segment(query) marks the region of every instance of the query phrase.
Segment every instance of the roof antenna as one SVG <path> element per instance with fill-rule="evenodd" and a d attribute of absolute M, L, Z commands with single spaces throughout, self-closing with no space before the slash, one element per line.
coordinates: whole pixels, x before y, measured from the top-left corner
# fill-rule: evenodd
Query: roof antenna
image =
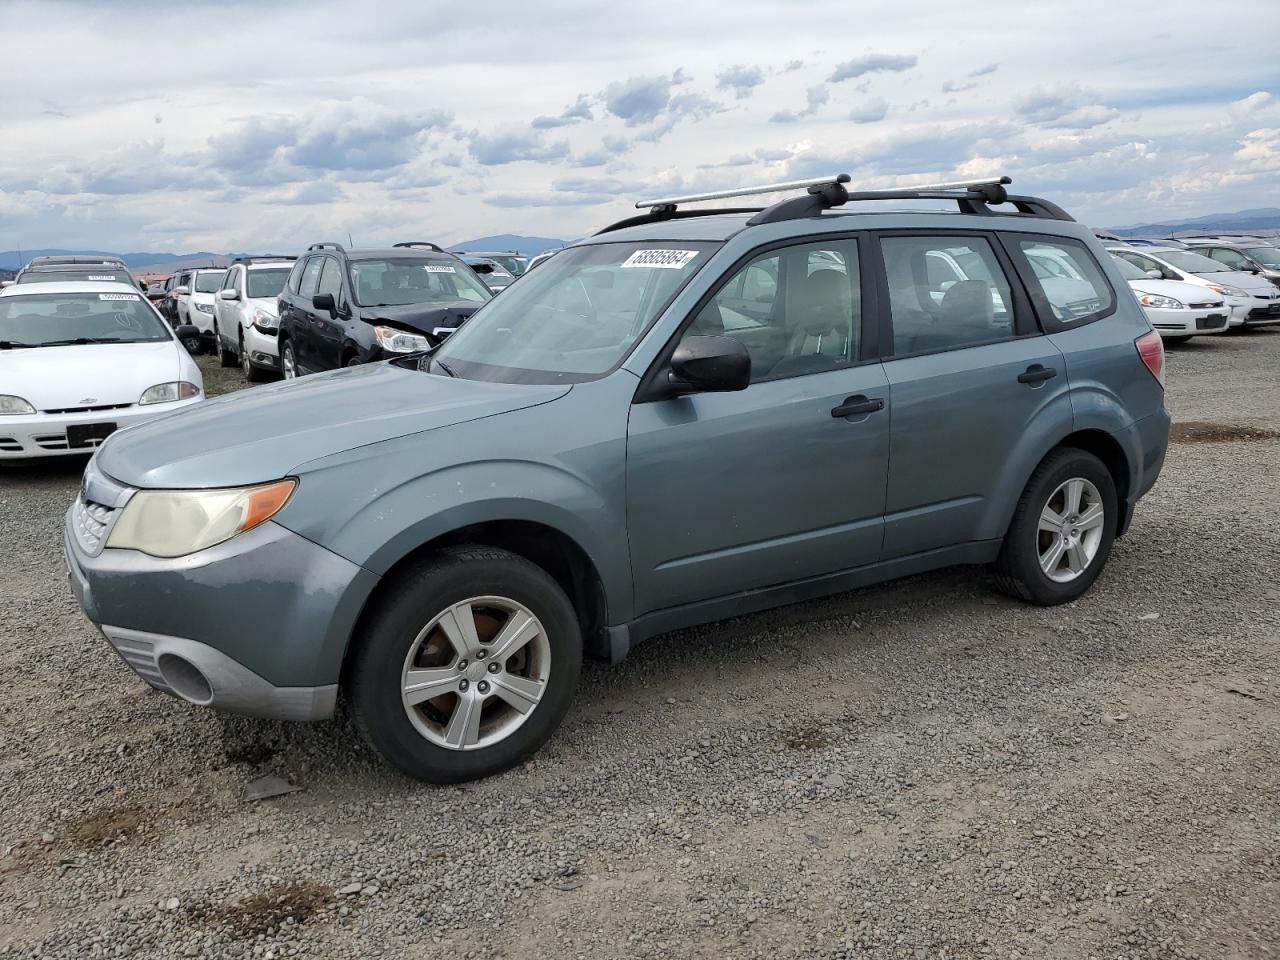
<path fill-rule="evenodd" d="M 349 246 L 350 248 L 354 248 L 354 244 L 350 230 L 348 234 Z"/>

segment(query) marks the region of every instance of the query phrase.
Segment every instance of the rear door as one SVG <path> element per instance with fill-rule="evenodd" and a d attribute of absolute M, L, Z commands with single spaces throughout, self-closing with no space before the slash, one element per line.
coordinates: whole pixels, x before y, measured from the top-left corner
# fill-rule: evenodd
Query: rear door
<path fill-rule="evenodd" d="M 1013 451 L 1041 410 L 1068 391 L 1063 356 L 1036 326 L 1030 303 L 1005 251 L 992 233 L 886 232 L 879 235 L 879 277 L 886 349 L 884 368 L 889 383 L 891 426 L 883 556 L 886 560 L 991 537 L 980 525 Z"/>
<path fill-rule="evenodd" d="M 314 255 L 307 259 L 303 267 L 297 294 L 290 299 L 290 333 L 293 343 L 296 361 L 300 366 L 309 371 L 321 369 L 318 365 L 319 352 L 314 324 L 315 310 L 311 299 L 316 293 L 321 270 L 327 257 Z"/>
<path fill-rule="evenodd" d="M 316 368 L 323 370 L 336 368 L 343 365 L 342 351 L 347 338 L 348 311 L 344 288 L 342 263 L 336 257 L 325 257 L 318 281 L 316 294 L 330 294 L 338 308 L 333 312 L 312 308 L 312 329 L 314 333 L 314 346 L 316 353 Z"/>

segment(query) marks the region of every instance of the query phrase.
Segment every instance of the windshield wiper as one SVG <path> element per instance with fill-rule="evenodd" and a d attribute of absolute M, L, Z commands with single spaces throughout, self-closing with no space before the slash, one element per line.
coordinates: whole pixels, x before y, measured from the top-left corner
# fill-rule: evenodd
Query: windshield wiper
<path fill-rule="evenodd" d="M 457 374 L 446 364 L 433 356 L 431 358 L 432 362 L 443 370 L 450 378 L 457 378 Z"/>
<path fill-rule="evenodd" d="M 32 345 L 24 343 L 18 341 L 0 340 L 0 349 L 8 350 L 9 349 L 26 348 Z"/>
<path fill-rule="evenodd" d="M 61 340 L 49 341 L 41 343 L 34 346 L 46 347 L 50 346 L 71 345 L 83 345 L 132 342 L 115 338 L 104 338 L 80 337 Z"/>

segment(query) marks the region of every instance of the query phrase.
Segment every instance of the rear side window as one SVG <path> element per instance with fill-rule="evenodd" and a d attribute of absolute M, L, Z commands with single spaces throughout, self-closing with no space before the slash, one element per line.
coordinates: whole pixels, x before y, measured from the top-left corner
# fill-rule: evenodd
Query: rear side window
<path fill-rule="evenodd" d="M 340 267 L 338 261 L 333 258 L 325 258 L 317 290 L 318 294 L 331 294 L 335 301 L 340 301 L 342 288 Z"/>
<path fill-rule="evenodd" d="M 325 258 L 317 257 L 311 257 L 305 263 L 299 286 L 299 293 L 303 296 L 311 296 L 315 294 L 322 265 Z"/>
<path fill-rule="evenodd" d="M 227 290 L 232 290 L 236 289 L 236 283 L 238 275 L 239 267 L 233 267 L 226 272 L 224 279 L 222 289 Z"/>
<path fill-rule="evenodd" d="M 1043 300 L 1032 290 L 1032 295 L 1057 323 L 1069 327 L 1101 317 L 1114 307 L 1114 296 L 1110 285 L 1092 256 L 1083 244 L 1060 238 L 1022 238 L 1017 239 L 1018 247 L 1030 265 Z"/>
<path fill-rule="evenodd" d="M 1227 248 L 1214 248 L 1207 250 L 1198 251 L 1236 271 L 1248 271 L 1254 268 L 1247 258 L 1235 251 Z"/>
<path fill-rule="evenodd" d="M 1014 336 L 1014 310 L 1011 286 L 988 239 L 980 237 L 943 236 L 882 237 L 881 247 L 885 262 L 895 355 L 899 355 L 955 349 Z"/>
<path fill-rule="evenodd" d="M 286 286 L 289 292 L 295 293 L 299 293 L 299 286 L 305 263 L 307 262 L 305 258 L 301 258 L 295 262 L 291 271 L 290 271 Z"/>

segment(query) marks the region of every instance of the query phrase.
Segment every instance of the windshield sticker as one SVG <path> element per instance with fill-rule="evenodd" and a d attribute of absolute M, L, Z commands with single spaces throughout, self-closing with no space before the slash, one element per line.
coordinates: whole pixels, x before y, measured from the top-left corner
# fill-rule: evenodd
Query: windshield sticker
<path fill-rule="evenodd" d="M 90 275 L 86 278 L 90 281 L 113 281 L 117 280 L 117 277 L 113 275 Z"/>
<path fill-rule="evenodd" d="M 634 252 L 621 264 L 621 268 L 642 268 L 683 269 L 699 252 L 694 250 L 653 249 L 647 249 Z"/>
<path fill-rule="evenodd" d="M 452 265 L 442 264 L 426 264 L 423 268 L 426 272 L 433 273 L 447 273 L 452 274 L 456 272 Z"/>
<path fill-rule="evenodd" d="M 104 293 L 99 295 L 100 301 L 137 301 L 141 298 L 137 295 L 131 294 Z"/>

